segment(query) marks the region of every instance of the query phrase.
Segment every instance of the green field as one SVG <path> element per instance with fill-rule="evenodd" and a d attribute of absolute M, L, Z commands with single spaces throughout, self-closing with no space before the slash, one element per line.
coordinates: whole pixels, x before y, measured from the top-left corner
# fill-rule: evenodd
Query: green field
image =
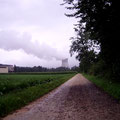
<path fill-rule="evenodd" d="M 60 85 L 75 75 L 77 73 L 69 72 L 65 73 L 43 73 L 45 74 L 37 73 L 27 74 L 23 73 L 19 74 L 0 74 L 0 116 L 4 116 L 13 111 L 24 106 L 34 100 L 42 96 Z"/>

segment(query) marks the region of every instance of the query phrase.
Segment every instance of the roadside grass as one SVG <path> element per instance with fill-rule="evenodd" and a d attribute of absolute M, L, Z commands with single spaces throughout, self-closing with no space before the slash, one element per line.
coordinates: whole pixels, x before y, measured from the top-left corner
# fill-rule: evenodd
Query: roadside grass
<path fill-rule="evenodd" d="M 114 97 L 116 99 L 120 101 L 120 82 L 112 81 L 113 80 L 108 80 L 104 78 L 97 77 L 97 76 L 90 75 L 83 73 L 81 74 L 87 78 L 87 79 L 91 81 L 99 87 L 101 88 L 110 95 Z"/>
<path fill-rule="evenodd" d="M 75 73 L 73 74 L 55 74 L 35 75 L 15 75 L 0 75 L 0 116 L 2 117 L 14 111 L 15 110 L 20 108 L 24 106 L 38 98 L 49 92 L 57 87 L 75 75 Z"/>

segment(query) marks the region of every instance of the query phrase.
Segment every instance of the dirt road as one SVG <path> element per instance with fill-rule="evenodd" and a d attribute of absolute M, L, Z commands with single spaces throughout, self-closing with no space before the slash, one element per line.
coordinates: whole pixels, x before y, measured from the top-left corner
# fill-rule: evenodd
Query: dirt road
<path fill-rule="evenodd" d="M 27 106 L 10 115 L 9 115 L 2 120 L 120 120 L 120 104 L 119 104 L 113 99 L 108 95 L 99 89 L 94 85 L 86 79 L 80 74 L 78 74 L 55 90 L 41 98 Z"/>

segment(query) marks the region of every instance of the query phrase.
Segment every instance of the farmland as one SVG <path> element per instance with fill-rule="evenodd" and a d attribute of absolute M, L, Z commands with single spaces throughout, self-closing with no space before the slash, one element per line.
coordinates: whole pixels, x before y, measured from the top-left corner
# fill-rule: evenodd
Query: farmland
<path fill-rule="evenodd" d="M 57 87 L 61 84 L 63 83 L 75 75 L 77 73 L 69 72 L 71 73 L 68 72 L 64 73 L 32 73 L 10 74 L 0 74 L 0 116 L 4 116 L 11 112 L 24 106 L 34 100 L 40 97 Z"/>

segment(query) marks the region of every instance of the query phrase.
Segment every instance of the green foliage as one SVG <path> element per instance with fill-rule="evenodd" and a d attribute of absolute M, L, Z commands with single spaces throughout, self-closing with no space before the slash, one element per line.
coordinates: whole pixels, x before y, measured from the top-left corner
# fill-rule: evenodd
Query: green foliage
<path fill-rule="evenodd" d="M 79 67 L 75 66 L 74 65 L 71 69 L 71 71 L 73 71 L 77 73 L 78 71 L 79 73 Z"/>
<path fill-rule="evenodd" d="M 85 55 L 84 53 L 84 58 L 82 58 L 80 64 L 80 68 L 81 72 L 89 73 L 88 72 L 89 70 L 96 60 L 95 56 L 96 56 L 94 52 L 92 51 L 88 51 L 88 53 L 87 51 Z"/>
<path fill-rule="evenodd" d="M 96 62 L 97 58 L 97 55 L 95 51 L 94 50 L 94 46 L 92 45 L 96 45 L 94 43 L 89 40 L 89 33 L 84 31 L 84 29 L 82 28 L 78 29 L 76 29 L 77 35 L 77 37 L 73 37 L 71 38 L 72 42 L 72 44 L 70 50 L 71 56 L 75 51 L 77 54 L 76 58 L 80 61 L 80 71 L 83 72 L 87 73 L 93 63 Z"/>
<path fill-rule="evenodd" d="M 38 72 L 59 72 L 70 71 L 70 69 L 65 67 L 49 68 L 44 67 L 40 66 L 28 67 L 22 67 L 14 65 L 14 72 L 18 73 L 23 72 L 35 72 L 33 73 Z"/>
<path fill-rule="evenodd" d="M 90 67 L 89 72 L 91 74 L 97 76 L 95 75 L 104 76 L 105 69 L 106 70 L 108 69 L 106 67 L 108 66 L 106 66 L 104 61 L 103 60 L 99 60 L 99 61 L 95 63 Z"/>
<path fill-rule="evenodd" d="M 119 46 L 119 40 L 118 40 L 120 32 L 120 25 L 119 23 L 120 19 L 120 15 L 118 11 L 120 11 L 120 9 L 118 1 L 112 0 L 62 0 L 64 1 L 70 5 L 66 8 L 73 11 L 74 9 L 74 13 L 70 14 L 67 14 L 68 17 L 74 17 L 80 20 L 76 26 L 75 30 L 77 34 L 77 36 L 72 44 L 71 49 L 72 52 L 77 52 L 78 54 L 77 58 L 79 58 L 80 63 L 82 58 L 81 55 L 84 56 L 85 56 L 85 52 L 80 49 L 83 48 L 87 47 L 87 50 L 90 51 L 91 47 L 92 46 L 87 43 L 91 43 L 94 45 L 99 44 L 100 46 L 100 59 L 102 59 L 105 63 L 109 71 L 109 72 L 114 80 L 116 79 L 119 80 L 120 76 L 120 54 L 118 54 Z"/>
<path fill-rule="evenodd" d="M 120 101 L 120 86 L 119 82 L 118 82 L 111 80 L 106 79 L 99 77 L 91 75 L 85 74 L 83 74 L 87 79 L 91 81 L 99 87 L 101 88 L 112 96 Z"/>
<path fill-rule="evenodd" d="M 13 111 L 19 108 L 40 97 L 57 87 L 61 84 L 68 80 L 70 78 L 75 75 L 75 73 L 65 74 L 47 74 L 47 73 L 43 75 L 38 75 L 34 74 L 30 75 L 31 74 L 27 75 L 22 74 L 18 75 L 0 75 L 0 116 L 4 116 Z"/>

